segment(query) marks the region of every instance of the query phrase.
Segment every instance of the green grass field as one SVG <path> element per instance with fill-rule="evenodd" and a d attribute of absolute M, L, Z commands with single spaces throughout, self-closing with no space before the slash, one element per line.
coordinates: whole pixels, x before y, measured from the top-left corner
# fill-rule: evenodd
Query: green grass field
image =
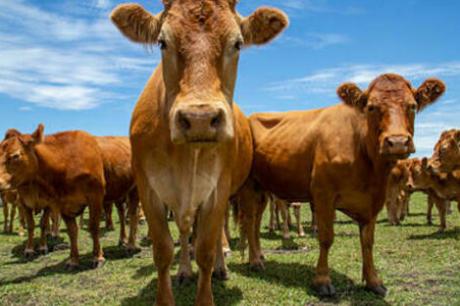
<path fill-rule="evenodd" d="M 382 212 L 377 226 L 374 252 L 377 269 L 390 292 L 385 299 L 378 298 L 364 290 L 361 280 L 361 261 L 358 228 L 350 219 L 339 213 L 335 228 L 336 235 L 330 258 L 331 276 L 338 293 L 335 299 L 320 300 L 310 287 L 318 254 L 318 242 L 312 237 L 297 238 L 292 230 L 293 240 L 283 243 L 280 234 L 269 235 L 267 229 L 267 213 L 262 231 L 262 241 L 266 256 L 266 272 L 251 272 L 237 251 L 227 261 L 232 278 L 227 282 L 214 281 L 213 288 L 216 305 L 405 305 L 460 305 L 460 215 L 456 208 L 448 218 L 448 229 L 444 234 L 437 233 L 439 220 L 434 216 L 435 225 L 427 226 L 425 217 L 426 199 L 423 194 L 415 194 L 411 201 L 411 214 L 401 227 L 390 227 L 386 221 L 386 213 Z M 28 261 L 22 258 L 25 238 L 14 235 L 0 234 L 0 305 L 152 305 L 156 288 L 156 276 L 151 253 L 151 248 L 142 241 L 147 225 L 140 227 L 142 251 L 129 258 L 117 244 L 118 232 L 103 232 L 102 242 L 107 261 L 104 267 L 98 270 L 90 270 L 91 241 L 87 230 L 81 231 L 79 240 L 82 267 L 79 271 L 67 272 L 63 267 L 70 250 L 56 250 Z M 194 283 L 180 286 L 174 285 L 174 292 L 177 305 L 193 305 L 196 287 Z M 302 210 L 304 225 L 309 230 L 309 209 L 306 205 Z M 62 224 L 61 235 L 66 243 L 68 239 Z M 172 274 L 176 273 L 178 267 L 175 261 Z M 0 228 L 3 228 L 3 215 L 0 219 Z M 172 225 L 173 233 L 177 237 L 176 227 Z M 231 244 L 236 245 L 238 239 L 234 238 Z M 51 246 L 57 243 L 50 241 Z"/>

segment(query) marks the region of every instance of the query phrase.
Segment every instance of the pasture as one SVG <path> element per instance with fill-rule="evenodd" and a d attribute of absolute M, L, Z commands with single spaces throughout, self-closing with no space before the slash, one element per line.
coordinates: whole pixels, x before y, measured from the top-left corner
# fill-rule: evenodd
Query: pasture
<path fill-rule="evenodd" d="M 292 240 L 283 243 L 280 233 L 268 234 L 268 209 L 265 214 L 262 229 L 262 244 L 266 257 L 266 272 L 251 272 L 236 250 L 237 232 L 233 227 L 233 255 L 227 259 L 231 279 L 225 282 L 213 281 L 213 288 L 216 305 L 446 305 L 460 305 L 460 214 L 454 205 L 453 214 L 448 216 L 448 230 L 438 234 L 438 215 L 434 213 L 434 226 L 426 225 L 426 196 L 417 192 L 411 199 L 411 215 L 398 227 L 388 226 L 385 210 L 381 212 L 376 230 L 374 253 L 377 267 L 389 293 L 384 300 L 364 290 L 361 281 L 361 254 L 357 226 L 347 217 L 338 212 L 335 227 L 335 239 L 330 258 L 331 275 L 338 294 L 334 299 L 320 300 L 310 287 L 319 250 L 317 241 L 309 233 L 310 212 L 307 205 L 302 208 L 302 221 L 307 230 L 307 236 L 299 239 L 292 228 Z M 107 261 L 104 267 L 98 270 L 90 270 L 92 241 L 86 227 L 80 232 L 79 243 L 82 264 L 80 270 L 69 272 L 64 269 L 64 263 L 69 254 L 67 249 L 52 250 L 48 255 L 38 255 L 28 262 L 22 256 L 26 237 L 0 234 L 0 305 L 152 305 L 156 288 L 156 278 L 150 247 L 147 240 L 143 239 L 147 230 L 147 225 L 140 226 L 140 242 L 143 249 L 133 256 L 127 256 L 121 248 L 117 247 L 118 227 L 116 222 L 116 231 L 108 232 L 102 231 L 102 243 Z M 173 286 L 177 305 L 193 305 L 196 289 L 195 283 Z M 61 224 L 61 241 L 50 241 L 50 247 L 69 240 Z M 176 240 L 179 235 L 174 224 L 171 228 Z M 178 267 L 176 260 L 172 270 L 173 280 Z M 3 224 L 3 216 L 0 216 L 0 228 Z M 195 274 L 198 269 L 194 263 Z"/>

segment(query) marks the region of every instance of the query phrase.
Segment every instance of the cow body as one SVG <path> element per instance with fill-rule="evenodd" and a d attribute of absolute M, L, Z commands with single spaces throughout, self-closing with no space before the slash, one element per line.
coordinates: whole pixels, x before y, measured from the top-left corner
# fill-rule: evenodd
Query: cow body
<path fill-rule="evenodd" d="M 370 84 L 367 91 L 362 92 L 353 84 L 345 84 L 339 87 L 338 94 L 345 103 L 318 110 L 268 114 L 270 113 L 255 114 L 249 117 L 254 140 L 254 160 L 251 175 L 252 180 L 243 190 L 243 202 L 242 207 L 250 217 L 243 221 L 247 233 L 250 246 L 250 264 L 258 266 L 263 266 L 258 236 L 251 231 L 259 231 L 258 218 L 254 212 L 260 210 L 252 208 L 260 197 L 254 195 L 259 190 L 273 192 L 276 196 L 289 201 L 313 201 L 318 224 L 320 252 L 314 284 L 320 295 L 331 295 L 336 292 L 330 281 L 327 257 L 334 238 L 333 225 L 336 209 L 343 212 L 359 223 L 363 261 L 363 275 L 367 288 L 378 294 L 386 294 L 386 289 L 378 277 L 374 266 L 372 253 L 374 232 L 377 215 L 384 205 L 388 175 L 398 159 L 407 157 L 414 149 L 412 140 L 414 115 L 416 111 L 435 100 L 444 91 L 444 85 L 436 80 L 428 80 L 417 90 L 413 89 L 408 82 L 398 75 L 388 74 L 379 77 Z"/>

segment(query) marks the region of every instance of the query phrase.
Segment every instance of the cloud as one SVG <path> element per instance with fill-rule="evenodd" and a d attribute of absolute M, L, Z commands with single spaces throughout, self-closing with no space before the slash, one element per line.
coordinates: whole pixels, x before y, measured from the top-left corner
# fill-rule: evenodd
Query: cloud
<path fill-rule="evenodd" d="M 321 49 L 329 46 L 343 44 L 348 43 L 350 40 L 346 35 L 334 33 L 310 33 L 303 37 L 284 36 L 278 41 L 284 43 L 290 43 L 296 46 L 301 46 L 314 49 Z"/>
<path fill-rule="evenodd" d="M 338 67 L 319 70 L 313 73 L 300 78 L 285 80 L 270 84 L 265 90 L 270 91 L 284 93 L 289 92 L 290 94 L 327 93 L 331 95 L 335 95 L 335 90 L 338 85 L 345 81 L 354 82 L 362 86 L 366 85 L 377 76 L 383 73 L 396 72 L 411 80 L 419 80 L 430 76 L 447 77 L 460 75 L 460 62 L 449 62 L 435 65 L 427 64 L 388 65 L 375 65 L 371 64 L 365 65 L 345 65 Z"/>
<path fill-rule="evenodd" d="M 0 31 L 0 93 L 43 107 L 64 110 L 73 110 L 90 109 L 117 99 L 118 95 L 112 92 L 115 87 L 119 89 L 137 84 L 141 76 L 146 77 L 153 69 L 158 60 L 158 54 L 149 54 L 137 46 L 133 48 L 118 32 L 105 15 L 99 16 L 73 17 L 62 12 L 45 10 L 22 1 L 4 0 L 0 2 L 0 17 L 4 26 Z M 110 1 L 93 1 L 94 6 L 103 9 L 111 5 Z"/>

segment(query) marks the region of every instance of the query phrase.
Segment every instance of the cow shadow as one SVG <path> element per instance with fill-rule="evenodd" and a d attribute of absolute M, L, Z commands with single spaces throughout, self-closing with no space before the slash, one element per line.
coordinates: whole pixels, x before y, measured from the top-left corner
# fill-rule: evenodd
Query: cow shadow
<path fill-rule="evenodd" d="M 40 241 L 39 237 L 34 238 L 34 242 L 35 254 L 29 258 L 24 258 L 24 252 L 27 242 L 27 238 L 21 243 L 12 248 L 11 253 L 13 257 L 18 259 L 18 261 L 9 264 L 20 263 L 24 263 L 29 261 L 33 261 L 41 256 L 46 256 L 38 253 L 38 248 Z M 64 249 L 68 248 L 68 244 L 64 242 L 63 236 L 55 237 L 47 236 L 48 253 L 51 253 L 55 251 Z"/>
<path fill-rule="evenodd" d="M 243 292 L 236 286 L 228 287 L 225 282 L 213 280 L 212 285 L 215 305 L 229 306 L 238 304 L 243 298 Z M 173 288 L 173 292 L 177 306 L 183 306 L 194 305 L 195 297 L 197 290 L 196 286 L 197 280 L 196 276 L 191 282 L 180 285 L 178 285 L 175 277 L 172 277 Z M 155 278 L 139 291 L 137 295 L 125 298 L 121 301 L 120 305 L 125 306 L 152 305 L 155 299 L 157 288 L 157 279 L 155 275 Z M 140 277 L 148 275 L 154 272 L 154 268 L 145 266 L 140 269 L 136 272 L 136 277 Z"/>
<path fill-rule="evenodd" d="M 308 296 L 318 296 L 316 292 L 311 285 L 316 271 L 313 267 L 297 263 L 278 262 L 270 260 L 265 262 L 265 270 L 261 272 L 255 271 L 250 268 L 248 264 L 242 263 L 230 263 L 229 266 L 231 273 L 237 273 L 243 276 L 256 279 L 259 281 L 263 281 L 269 284 L 279 284 L 285 287 L 297 287 L 303 289 Z M 368 292 L 363 286 L 356 285 L 353 280 L 343 274 L 331 269 L 330 274 L 333 283 L 336 288 L 338 294 L 333 298 L 321 298 L 322 302 L 337 304 L 346 301 L 353 305 L 390 305 L 381 297 Z M 309 305 L 312 301 L 306 301 L 304 305 Z"/>
<path fill-rule="evenodd" d="M 460 240 L 460 229 L 459 227 L 455 227 L 450 229 L 449 229 L 442 232 L 438 231 L 432 232 L 434 233 L 424 234 L 419 234 L 411 235 L 407 238 L 410 240 L 421 240 L 442 239 L 449 239 Z"/>

